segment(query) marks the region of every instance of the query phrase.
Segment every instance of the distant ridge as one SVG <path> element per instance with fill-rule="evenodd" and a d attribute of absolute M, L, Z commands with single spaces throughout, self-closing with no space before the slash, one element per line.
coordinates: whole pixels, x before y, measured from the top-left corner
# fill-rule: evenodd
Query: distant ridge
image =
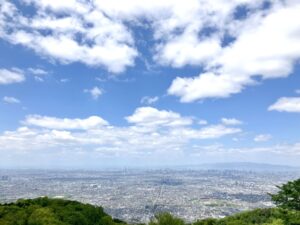
<path fill-rule="evenodd" d="M 99 171 L 128 171 L 151 170 L 226 170 L 249 171 L 272 171 L 276 172 L 285 171 L 295 171 L 300 172 L 300 166 L 295 166 L 272 164 L 263 163 L 245 162 L 222 162 L 220 163 L 210 163 L 196 164 L 174 165 L 163 165 L 141 166 L 137 165 L 133 166 L 106 167 L 100 168 L 77 169 L 71 168 L 25 168 L 27 167 L 19 168 L 3 168 L 2 169 L 0 165 L 0 170 L 25 171 L 39 171 L 37 172 L 46 171 L 64 171 L 68 172 L 77 171 L 94 171 L 92 172 Z"/>
<path fill-rule="evenodd" d="M 228 163 L 211 163 L 195 165 L 185 166 L 181 166 L 181 168 L 192 169 L 214 170 L 232 170 L 251 171 L 300 171 L 300 167 L 296 167 L 284 165 L 268 164 L 261 163 L 245 162 L 230 162 Z"/>

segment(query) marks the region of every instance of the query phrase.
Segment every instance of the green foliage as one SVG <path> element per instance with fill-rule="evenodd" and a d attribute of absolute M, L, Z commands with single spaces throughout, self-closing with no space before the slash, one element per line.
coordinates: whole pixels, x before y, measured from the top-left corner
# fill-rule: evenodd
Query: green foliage
<path fill-rule="evenodd" d="M 60 199 L 38 198 L 36 199 L 20 200 L 15 203 L 0 205 L 0 225 L 115 225 L 126 224 L 119 220 L 114 221 L 111 217 L 104 212 L 102 207 L 98 207 L 87 204 L 83 204 L 75 201 L 69 201 Z"/>
<path fill-rule="evenodd" d="M 270 194 L 272 198 L 272 199 L 277 206 L 285 209 L 289 209 L 300 210 L 300 179 L 293 181 L 291 181 L 281 186 L 278 186 L 279 190 L 280 189 L 278 193 L 276 194 Z"/>
<path fill-rule="evenodd" d="M 149 225 L 183 225 L 185 224 L 183 220 L 175 217 L 168 213 L 163 213 L 156 215 L 154 219 L 150 221 Z"/>
<path fill-rule="evenodd" d="M 262 225 L 284 225 L 284 221 L 280 219 L 276 219 L 274 220 L 270 223 L 265 223 Z"/>
<path fill-rule="evenodd" d="M 32 213 L 28 219 L 28 225 L 61 225 L 64 223 L 61 223 L 53 213 L 51 209 L 47 208 L 40 208 L 38 209 L 37 209 Z"/>
<path fill-rule="evenodd" d="M 0 205 L 0 225 L 123 225 L 127 224 L 126 223 L 116 219 L 112 219 L 112 217 L 106 214 L 101 207 L 98 207 L 73 201 L 68 201 L 59 199 L 37 198 L 39 199 L 27 200 L 21 200 L 13 204 Z M 269 208 L 267 209 L 258 209 L 240 213 L 220 219 L 208 218 L 210 219 L 199 220 L 191 225 L 300 225 L 300 211 L 278 208 Z M 175 217 L 168 213 L 163 213 L 155 216 L 155 218 L 150 221 L 149 225 L 185 225 L 183 220 Z"/>
<path fill-rule="evenodd" d="M 289 210 L 277 208 L 269 208 L 267 209 L 258 209 L 250 211 L 240 213 L 217 220 L 218 219 L 211 219 L 199 220 L 192 225 L 300 225 L 300 211 L 293 210 Z"/>
<path fill-rule="evenodd" d="M 235 215 L 226 217 L 222 219 L 216 219 L 210 218 L 197 221 L 191 225 L 300 225 L 300 211 L 283 209 L 277 208 L 269 208 L 267 209 L 258 209 L 244 212 L 236 214 Z M 148 225 L 184 225 L 185 223 L 180 219 L 173 216 L 168 213 L 164 213 L 156 216 Z"/>
<path fill-rule="evenodd" d="M 212 218 L 207 218 L 209 219 L 199 220 L 192 225 L 213 225 L 217 223 L 217 220 Z"/>

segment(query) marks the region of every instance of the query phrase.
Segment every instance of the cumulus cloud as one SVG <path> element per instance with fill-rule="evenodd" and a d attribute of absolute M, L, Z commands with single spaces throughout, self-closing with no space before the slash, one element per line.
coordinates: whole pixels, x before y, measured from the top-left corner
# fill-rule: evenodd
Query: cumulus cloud
<path fill-rule="evenodd" d="M 14 104 L 19 104 L 21 101 L 18 99 L 14 97 L 6 96 L 5 97 L 4 95 L 3 100 L 5 103 Z"/>
<path fill-rule="evenodd" d="M 299 17 L 300 4 L 295 1 L 287 1 L 284 6 L 275 0 L 273 6 L 267 10 L 254 10 L 250 12 L 250 16 L 244 20 L 231 21 L 232 27 L 228 27 L 224 26 L 223 29 L 227 30 L 234 40 L 229 44 L 216 51 L 204 65 L 206 72 L 202 73 L 198 76 L 192 78 L 178 77 L 173 81 L 167 92 L 171 95 L 179 96 L 182 102 L 190 102 L 207 98 L 225 98 L 241 92 L 246 86 L 255 84 L 255 78 L 268 79 L 285 77 L 292 73 L 294 65 L 300 57 L 299 29 L 300 25 L 299 20 L 294 19 Z"/>
<path fill-rule="evenodd" d="M 141 107 L 136 109 L 133 115 L 126 117 L 126 120 L 131 123 L 133 123 L 137 125 L 148 126 L 170 126 L 168 127 L 183 126 L 190 125 L 194 122 L 191 118 L 187 117 L 183 117 L 179 114 L 172 111 L 160 110 L 157 109 L 152 107 Z"/>
<path fill-rule="evenodd" d="M 182 151 L 194 141 L 198 141 L 211 139 L 215 139 L 238 133 L 242 131 L 240 128 L 227 126 L 219 124 L 204 126 L 199 129 L 193 128 L 193 121 L 190 117 L 185 117 L 175 112 L 164 110 L 160 110 L 150 107 L 137 108 L 133 114 L 125 118 L 128 122 L 128 126 L 113 126 L 99 116 L 92 116 L 87 118 L 79 119 L 50 117 L 37 115 L 28 115 L 22 122 L 22 126 L 13 131 L 6 131 L 0 134 L 0 144 L 3 150 L 9 150 L 25 152 L 47 150 L 51 149 L 60 150 L 80 148 L 94 154 L 139 154 L 143 155 L 147 154 L 165 152 Z"/>
<path fill-rule="evenodd" d="M 119 73 L 124 71 L 126 67 L 134 65 L 134 59 L 137 55 L 132 36 L 130 32 L 123 22 L 109 17 L 104 12 L 93 7 L 93 4 L 81 1 L 68 1 L 68 3 L 60 3 L 57 1 L 35 1 L 25 0 L 27 4 L 34 7 L 33 15 L 25 15 L 11 2 L 1 0 L 0 5 L 1 16 L 0 21 L 1 26 L 0 37 L 11 43 L 24 46 L 33 50 L 38 54 L 63 63 L 81 62 L 90 66 L 101 66 L 114 73 Z M 63 11 L 64 17 L 61 16 Z"/>
<path fill-rule="evenodd" d="M 1 84 L 3 85 L 15 83 L 19 83 L 25 81 L 25 77 L 23 71 L 14 68 L 9 70 L 10 69 L 2 69 L 4 68 L 0 69 L 0 86 Z"/>
<path fill-rule="evenodd" d="M 77 119 L 79 118 L 72 119 L 66 118 L 60 119 L 62 118 L 51 117 L 36 115 L 30 115 L 26 117 L 25 121 L 23 121 L 24 124 L 30 126 L 34 126 L 46 128 L 51 129 L 64 129 L 68 130 L 77 129 L 81 129 L 85 130 L 89 129 L 93 129 L 107 125 L 109 123 L 100 117 L 96 116 L 92 116 L 85 119 Z"/>
<path fill-rule="evenodd" d="M 194 129 L 181 129 L 170 131 L 172 132 L 174 136 L 182 137 L 186 137 L 194 139 L 214 139 L 222 137 L 228 135 L 239 133 L 242 131 L 240 128 L 228 127 L 223 125 L 217 124 L 219 125 L 212 125 L 204 127 L 198 130 Z"/>
<path fill-rule="evenodd" d="M 270 106 L 269 106 L 268 110 L 271 111 L 288 112 L 300 113 L 300 97 L 281 97 L 283 98 L 279 98 L 275 103 Z"/>
<path fill-rule="evenodd" d="M 257 83 L 262 80 L 286 77 L 293 72 L 293 68 L 300 58 L 299 29 L 300 25 L 299 18 L 300 3 L 292 0 L 285 1 L 273 0 L 269 7 L 265 7 L 263 1 L 255 0 L 234 0 L 230 1 L 218 0 L 213 1 L 201 0 L 189 0 L 188 3 L 180 0 L 150 1 L 144 0 L 120 1 L 116 0 L 108 1 L 100 1 L 74 0 L 65 2 L 42 0 L 24 0 L 24 2 L 33 8 L 32 14 L 26 14 L 12 2 L 0 0 L 0 37 L 13 44 L 25 46 L 31 49 L 41 56 L 63 63 L 80 62 L 90 66 L 101 66 L 114 73 L 119 73 L 134 65 L 136 57 L 144 52 L 138 53 L 138 37 L 136 28 L 146 27 L 152 35 L 151 42 L 146 47 L 151 48 L 152 56 L 157 64 L 179 68 L 191 65 L 203 68 L 203 72 L 197 76 L 191 77 L 180 76 L 174 79 L 168 90 L 168 94 L 178 96 L 182 102 L 191 102 L 208 98 L 225 98 L 241 92 L 246 87 Z M 247 10 L 243 18 L 239 18 L 236 14 L 241 6 Z"/>
<path fill-rule="evenodd" d="M 205 127 L 201 130 L 200 131 L 200 137 L 201 135 L 202 139 L 211 138 L 218 138 L 226 135 L 240 133 L 242 130 L 239 128 L 228 127 L 223 125 L 210 125 L 212 126 Z"/>
<path fill-rule="evenodd" d="M 256 136 L 255 135 L 254 141 L 257 142 L 264 142 L 269 141 L 272 137 L 272 135 L 268 134 L 261 134 Z"/>
<path fill-rule="evenodd" d="M 103 90 L 98 87 L 94 87 L 91 89 L 85 89 L 84 92 L 87 93 L 91 94 L 92 98 L 96 100 L 103 94 Z"/>
<path fill-rule="evenodd" d="M 221 121 L 223 124 L 228 125 L 241 125 L 243 122 L 235 118 L 222 118 Z"/>
<path fill-rule="evenodd" d="M 288 76 L 291 72 L 293 68 L 293 65 L 300 56 L 299 52 L 300 46 L 298 40 L 300 22 L 294 18 L 299 16 L 298 15 L 300 4 L 292 1 L 287 1 L 287 5 L 276 5 L 267 12 L 258 12 L 249 17 L 240 28 L 241 30 L 237 31 L 236 40 L 230 45 L 224 48 L 224 50 L 221 55 L 217 57 L 213 63 L 222 67 L 221 71 L 233 74 L 243 74 L 250 76 L 260 75 L 264 79 L 282 77 Z"/>
<path fill-rule="evenodd" d="M 180 97 L 181 102 L 191 102 L 202 99 L 209 98 L 225 98 L 230 96 L 231 94 L 238 93 L 243 89 L 243 85 L 253 83 L 249 78 L 241 76 L 222 75 L 218 75 L 213 73 L 202 73 L 199 77 L 189 78 L 185 78 L 177 77 L 172 83 L 168 90 L 168 94 L 173 95 Z"/>
<path fill-rule="evenodd" d="M 164 45 L 157 49 L 159 53 L 155 56 L 156 61 L 167 65 L 171 65 L 176 68 L 179 68 L 189 64 L 192 65 L 201 65 L 205 62 L 213 58 L 221 49 L 220 40 L 208 38 L 205 40 L 200 41 L 197 36 L 197 33 L 193 34 L 187 33 L 173 40 L 171 40 Z"/>
<path fill-rule="evenodd" d="M 141 102 L 140 100 L 141 104 L 145 104 L 149 105 L 153 104 L 159 100 L 159 97 L 157 96 L 152 97 L 148 96 L 144 96 L 141 100 Z"/>

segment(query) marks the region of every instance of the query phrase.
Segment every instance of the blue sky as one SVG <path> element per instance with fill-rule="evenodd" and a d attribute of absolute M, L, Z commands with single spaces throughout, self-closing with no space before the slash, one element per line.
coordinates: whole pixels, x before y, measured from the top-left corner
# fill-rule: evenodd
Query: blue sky
<path fill-rule="evenodd" d="M 139 0 L 117 1 L 95 1 L 75 0 L 65 1 L 35 0 L 7 1 L 0 0 L 0 167 L 19 168 L 93 168 L 135 166 L 162 166 L 241 161 L 294 165 L 300 165 L 300 139 L 299 135 L 300 119 L 300 69 L 299 65 L 300 53 L 300 3 L 292 0 L 280 1 L 220 0 L 214 1 L 196 0 L 182 1 L 178 0 L 156 1 Z"/>

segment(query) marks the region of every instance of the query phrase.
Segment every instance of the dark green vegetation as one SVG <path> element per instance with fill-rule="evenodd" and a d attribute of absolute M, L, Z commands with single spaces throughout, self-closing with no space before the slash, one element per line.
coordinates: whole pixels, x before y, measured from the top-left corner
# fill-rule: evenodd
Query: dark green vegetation
<path fill-rule="evenodd" d="M 102 207 L 98 207 L 87 204 L 83 204 L 75 201 L 69 201 L 60 199 L 38 198 L 37 199 L 27 200 L 20 200 L 15 203 L 9 204 L 0 205 L 0 225 L 116 225 L 125 224 L 121 222 L 123 221 L 114 220 L 108 215 L 104 212 Z"/>
<path fill-rule="evenodd" d="M 278 208 L 270 208 L 268 209 L 258 209 L 251 211 L 241 213 L 221 219 L 215 219 L 211 218 L 197 221 L 191 225 L 300 225 L 300 212 L 298 211 L 287 210 Z M 176 218 L 167 213 L 161 214 L 156 216 L 156 218 L 148 225 L 185 225 L 184 221 L 178 218 Z"/>
<path fill-rule="evenodd" d="M 213 219 L 201 220 L 193 224 L 195 225 L 248 225 L 252 224 L 267 225 L 300 225 L 300 212 L 298 211 L 287 210 L 278 208 L 270 208 L 268 209 L 258 209 L 251 211 L 241 213 L 218 220 Z"/>
<path fill-rule="evenodd" d="M 280 190 L 278 193 L 273 195 L 271 193 L 272 200 L 277 206 L 282 208 L 289 209 L 300 210 L 300 179 L 293 181 L 291 181 L 281 186 L 277 186 Z"/>
<path fill-rule="evenodd" d="M 15 203 L 0 205 L 0 225 L 121 225 L 126 223 L 116 219 L 113 219 L 103 211 L 102 207 L 98 207 L 87 204 L 83 204 L 78 202 L 59 199 L 39 198 L 30 200 L 20 200 Z M 300 225 L 300 179 L 290 182 L 279 187 L 279 193 L 271 195 L 273 200 L 278 207 L 266 209 L 258 209 L 251 211 L 241 213 L 221 219 L 215 219 L 211 218 L 198 221 L 190 225 L 271 225 Z M 185 225 L 185 222 L 181 219 L 174 217 L 168 213 L 163 213 L 156 216 L 148 225 Z"/>

